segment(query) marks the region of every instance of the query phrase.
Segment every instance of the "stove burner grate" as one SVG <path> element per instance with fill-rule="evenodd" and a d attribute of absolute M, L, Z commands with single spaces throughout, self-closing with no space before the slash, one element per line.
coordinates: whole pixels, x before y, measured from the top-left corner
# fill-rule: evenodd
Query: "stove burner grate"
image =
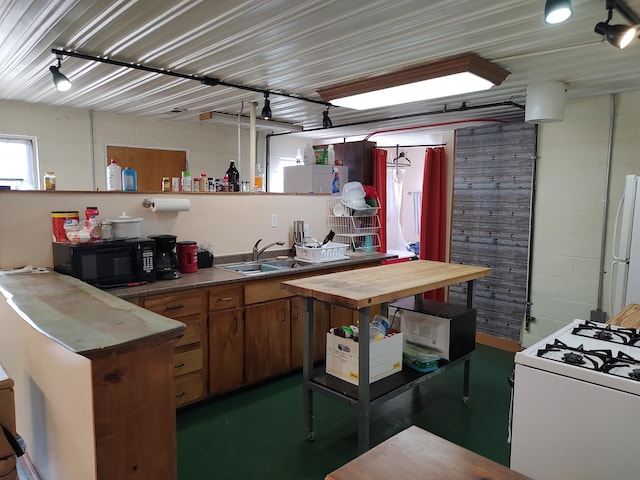
<path fill-rule="evenodd" d="M 603 326 L 591 321 L 586 321 L 572 329 L 572 334 L 574 335 L 591 338 L 613 343 L 620 344 L 638 346 L 640 347 L 640 334 L 636 329 L 630 328 L 614 328 L 610 325 Z"/>
<path fill-rule="evenodd" d="M 587 369 L 599 371 L 608 359 L 612 357 L 612 352 L 609 350 L 585 350 L 582 344 L 578 348 L 571 347 L 556 338 L 552 344 L 547 344 L 545 348 L 539 349 L 536 356 L 556 361 L 561 362 Z"/>

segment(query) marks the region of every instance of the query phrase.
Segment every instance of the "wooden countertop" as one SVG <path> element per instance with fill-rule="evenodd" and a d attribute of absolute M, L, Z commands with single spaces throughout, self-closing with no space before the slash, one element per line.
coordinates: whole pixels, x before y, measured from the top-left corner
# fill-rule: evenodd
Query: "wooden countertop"
<path fill-rule="evenodd" d="M 42 333 L 71 351 L 89 358 L 95 358 L 123 352 L 149 345 L 164 343 L 178 336 L 186 328 L 183 323 L 175 321 L 142 308 L 89 285 L 72 277 L 52 272 L 43 273 L 26 273 L 0 276 L 0 291 L 10 306 L 26 321 Z"/>
<path fill-rule="evenodd" d="M 107 292 L 120 298 L 127 299 L 159 294 L 172 293 L 197 288 L 203 288 L 221 285 L 262 280 L 294 275 L 303 276 L 308 273 L 352 265 L 377 264 L 383 260 L 396 258 L 398 256 L 379 253 L 369 255 L 353 256 L 348 259 L 309 265 L 299 269 L 286 269 L 270 272 L 266 275 L 249 276 L 215 267 L 200 269 L 196 272 L 183 274 L 180 279 L 168 280 L 159 280 L 140 286 L 125 288 L 111 289 Z"/>
<path fill-rule="evenodd" d="M 281 286 L 291 293 L 308 297 L 348 308 L 357 309 L 392 301 L 396 299 L 487 276 L 491 273 L 491 268 L 422 260 L 378 266 L 311 277 L 284 281 Z"/>
<path fill-rule="evenodd" d="M 385 441 L 326 476 L 326 480 L 412 480 L 423 478 L 458 480 L 524 480 L 529 478 L 504 466 L 428 432 L 416 426 L 412 426 Z"/>

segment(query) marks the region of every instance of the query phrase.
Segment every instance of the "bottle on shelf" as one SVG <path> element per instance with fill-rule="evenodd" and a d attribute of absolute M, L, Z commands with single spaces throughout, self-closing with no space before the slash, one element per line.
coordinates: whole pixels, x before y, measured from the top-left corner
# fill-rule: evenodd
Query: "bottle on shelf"
<path fill-rule="evenodd" d="M 55 173 L 51 171 L 46 171 L 44 177 L 44 189 L 47 191 L 55 191 L 56 189 L 56 177 Z"/>
<path fill-rule="evenodd" d="M 254 189 L 254 191 L 259 192 L 263 192 L 264 190 L 263 184 L 264 176 L 262 172 L 262 165 L 257 163 L 255 167 Z"/>
<path fill-rule="evenodd" d="M 229 192 L 230 190 L 229 180 L 229 176 L 225 174 L 222 181 L 222 191 L 225 192 Z"/>
<path fill-rule="evenodd" d="M 191 192 L 192 190 L 192 181 L 190 173 L 190 171 L 186 170 L 182 172 L 182 175 L 181 188 L 183 192 Z"/>
<path fill-rule="evenodd" d="M 235 162 L 230 160 L 230 165 L 226 173 L 228 177 L 229 191 L 238 192 L 240 191 L 240 185 L 239 172 L 235 166 Z"/>
<path fill-rule="evenodd" d="M 106 185 L 108 191 L 118 191 L 122 190 L 122 172 L 121 168 L 117 163 L 115 159 L 111 158 L 106 168 Z"/>
<path fill-rule="evenodd" d="M 333 166 L 335 165 L 335 153 L 333 145 L 329 144 L 327 150 L 327 164 Z"/>
<path fill-rule="evenodd" d="M 208 181 L 206 173 L 201 173 L 200 178 L 199 191 L 202 192 L 206 192 L 208 189 Z"/>
<path fill-rule="evenodd" d="M 311 144 L 307 143 L 304 149 L 303 154 L 303 162 L 305 165 L 314 164 L 316 163 L 315 154 L 315 152 L 311 146 Z"/>
<path fill-rule="evenodd" d="M 126 167 L 122 172 L 122 186 L 124 191 L 137 191 L 137 178 L 136 171 L 130 167 Z"/>

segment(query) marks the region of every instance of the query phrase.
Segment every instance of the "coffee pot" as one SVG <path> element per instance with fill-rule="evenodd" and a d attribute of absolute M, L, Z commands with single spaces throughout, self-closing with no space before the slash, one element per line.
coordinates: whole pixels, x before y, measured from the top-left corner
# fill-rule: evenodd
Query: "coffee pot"
<path fill-rule="evenodd" d="M 158 235 L 149 236 L 149 238 L 155 241 L 155 268 L 158 279 L 163 280 L 177 279 L 181 277 L 178 264 L 178 258 L 175 250 L 177 242 L 176 241 L 178 236 L 166 234 Z"/>

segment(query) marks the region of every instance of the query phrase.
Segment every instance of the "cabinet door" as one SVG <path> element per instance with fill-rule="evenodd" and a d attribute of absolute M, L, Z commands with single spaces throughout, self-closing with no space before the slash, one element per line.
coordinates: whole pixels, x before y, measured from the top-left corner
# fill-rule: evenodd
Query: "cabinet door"
<path fill-rule="evenodd" d="M 291 306 L 292 310 L 291 315 L 291 369 L 303 367 L 303 324 L 307 319 L 307 313 L 305 307 L 306 300 L 301 297 L 294 297 L 291 301 Z M 325 359 L 326 347 L 326 334 L 329 328 L 330 310 L 331 305 L 321 302 L 314 302 L 314 361 L 319 361 Z"/>
<path fill-rule="evenodd" d="M 244 381 L 244 339 L 245 335 L 244 322 L 242 318 L 242 310 L 235 309 L 210 314 L 209 319 L 210 329 L 209 342 L 209 356 L 210 394 L 216 394 L 232 390 L 243 385 Z"/>
<path fill-rule="evenodd" d="M 290 371 L 291 361 L 291 333 L 290 302 L 289 298 L 246 307 L 245 312 L 246 331 L 245 346 L 245 369 L 247 384 Z"/>

